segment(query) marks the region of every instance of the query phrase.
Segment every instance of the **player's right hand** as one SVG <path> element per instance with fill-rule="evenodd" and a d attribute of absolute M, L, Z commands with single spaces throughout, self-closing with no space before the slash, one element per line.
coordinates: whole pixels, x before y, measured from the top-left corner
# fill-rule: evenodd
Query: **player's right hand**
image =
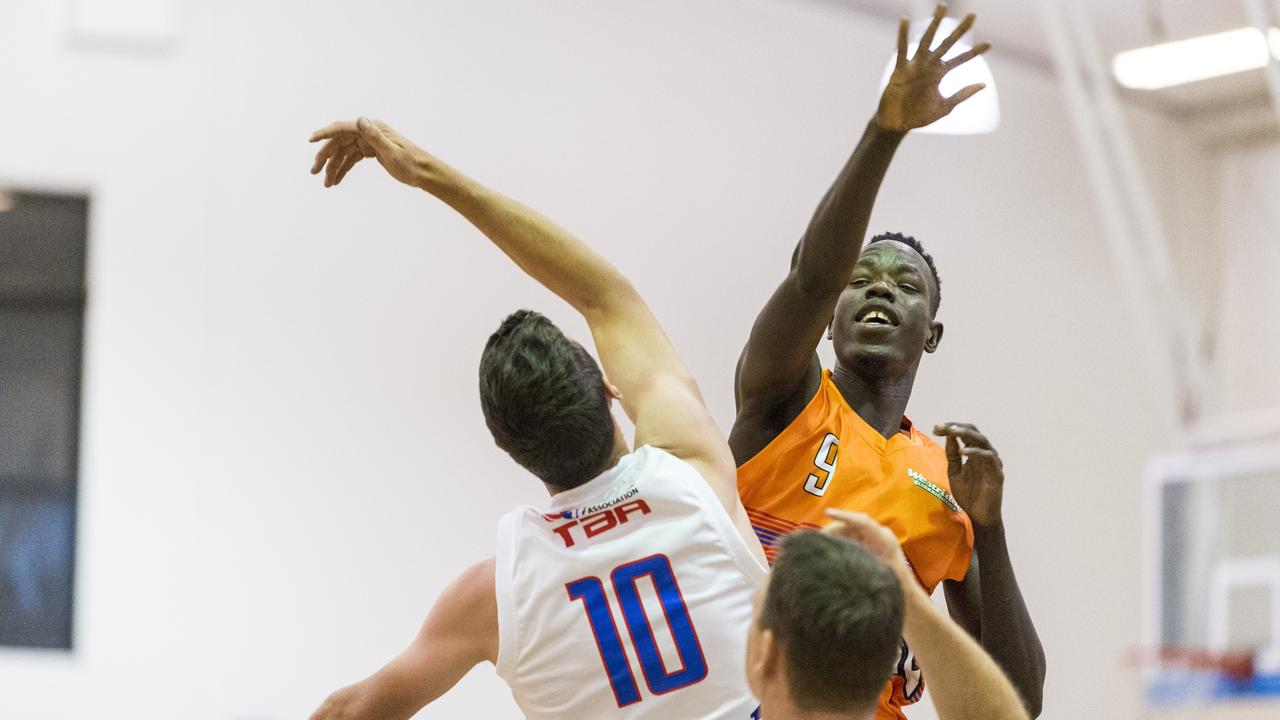
<path fill-rule="evenodd" d="M 333 123 L 313 133 L 309 142 L 326 141 L 316 155 L 311 171 L 315 175 L 325 170 L 325 188 L 339 183 L 356 163 L 367 157 L 375 157 L 392 177 L 407 185 L 420 186 L 425 170 L 434 158 L 383 122 L 362 117 L 355 121 L 342 121 Z"/>
<path fill-rule="evenodd" d="M 825 512 L 833 522 L 825 527 L 823 531 L 854 541 L 862 545 L 876 557 L 887 565 L 901 578 L 905 574 L 909 577 L 912 573 L 896 536 L 893 532 L 864 513 L 830 508 Z"/>
<path fill-rule="evenodd" d="M 949 60 L 943 60 L 946 54 L 972 26 L 976 16 L 970 13 L 936 48 L 931 49 L 937 30 L 947 11 L 946 3 L 938 3 L 932 21 L 923 35 L 913 56 L 907 58 L 909 22 L 905 17 L 900 21 L 896 64 L 883 93 L 875 118 L 876 124 L 884 129 L 903 133 L 932 123 L 946 116 L 958 105 L 985 87 L 982 83 L 967 85 L 948 98 L 940 94 L 940 84 L 944 76 L 950 71 L 987 51 L 991 45 L 985 42 Z"/>

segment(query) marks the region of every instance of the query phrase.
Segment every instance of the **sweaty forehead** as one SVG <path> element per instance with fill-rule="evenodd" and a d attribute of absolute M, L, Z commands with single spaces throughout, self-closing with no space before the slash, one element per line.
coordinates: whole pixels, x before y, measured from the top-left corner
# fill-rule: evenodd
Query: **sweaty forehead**
<path fill-rule="evenodd" d="M 926 277 L 932 276 L 927 263 L 915 249 L 908 245 L 894 240 L 884 240 L 866 245 L 861 251 L 857 265 L 881 268 L 891 268 L 906 266 Z"/>

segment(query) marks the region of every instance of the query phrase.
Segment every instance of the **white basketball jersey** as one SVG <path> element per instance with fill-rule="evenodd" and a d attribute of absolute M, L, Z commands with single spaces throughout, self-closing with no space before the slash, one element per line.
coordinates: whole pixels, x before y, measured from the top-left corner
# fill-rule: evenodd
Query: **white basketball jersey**
<path fill-rule="evenodd" d="M 758 705 L 746 686 L 745 653 L 754 591 L 765 582 L 767 570 L 755 557 L 705 479 L 692 466 L 662 450 L 645 446 L 623 457 L 617 465 L 586 484 L 553 496 L 547 513 L 528 506 L 512 511 L 499 523 L 495 573 L 499 628 L 498 674 L 507 682 L 520 709 L 532 720 L 718 718 L 744 720 L 755 717 Z"/>

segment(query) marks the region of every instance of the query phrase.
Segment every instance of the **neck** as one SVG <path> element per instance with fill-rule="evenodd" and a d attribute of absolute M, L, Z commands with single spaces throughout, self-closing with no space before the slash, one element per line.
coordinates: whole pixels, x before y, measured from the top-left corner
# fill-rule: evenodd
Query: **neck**
<path fill-rule="evenodd" d="M 865 422 L 886 438 L 892 437 L 901 430 L 902 422 L 910 397 L 918 364 L 914 364 L 898 377 L 866 378 L 844 368 L 838 361 L 832 372 L 832 379 L 844 399 L 859 416 Z"/>
<path fill-rule="evenodd" d="M 613 449 L 607 461 L 600 471 L 601 474 L 612 468 L 626 455 L 630 452 L 626 442 L 626 438 L 622 433 L 620 428 L 615 423 L 615 428 Z M 544 486 L 549 494 L 553 496 L 561 492 L 564 492 L 564 488 L 548 483 L 544 481 Z"/>

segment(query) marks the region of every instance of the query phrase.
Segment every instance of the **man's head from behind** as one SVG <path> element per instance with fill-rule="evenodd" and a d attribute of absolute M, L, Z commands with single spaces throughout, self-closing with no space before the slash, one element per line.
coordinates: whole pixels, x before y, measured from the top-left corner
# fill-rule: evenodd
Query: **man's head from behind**
<path fill-rule="evenodd" d="M 480 397 L 485 420 L 497 444 L 518 463 L 560 491 L 583 484 L 602 472 L 613 455 L 618 432 L 610 411 L 612 392 L 595 360 L 582 346 L 566 337 L 555 324 L 541 314 L 522 309 L 508 316 L 486 344 L 480 364 Z"/>
<path fill-rule="evenodd" d="M 766 712 L 782 712 L 784 704 L 801 713 L 839 717 L 870 717 L 900 650 L 904 607 L 901 587 L 893 572 L 863 547 L 845 539 L 813 531 L 797 531 L 784 538 L 767 587 L 759 601 L 747 649 L 748 678 L 753 691 L 763 704 Z"/>

